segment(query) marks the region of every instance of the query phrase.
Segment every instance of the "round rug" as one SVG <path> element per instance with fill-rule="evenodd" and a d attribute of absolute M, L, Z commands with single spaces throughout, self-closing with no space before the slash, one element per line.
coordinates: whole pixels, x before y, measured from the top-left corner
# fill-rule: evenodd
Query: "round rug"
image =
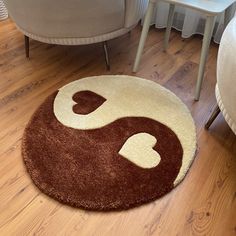
<path fill-rule="evenodd" d="M 125 209 L 149 202 L 162 196 L 169 192 L 183 179 L 193 160 L 196 148 L 196 134 L 194 122 L 186 106 L 172 92 L 153 82 L 136 77 L 116 75 L 118 76 L 97 76 L 85 78 L 69 83 L 48 97 L 36 111 L 30 121 L 24 133 L 22 151 L 25 164 L 33 181 L 41 191 L 59 201 L 69 205 L 94 210 L 104 210 Z"/>

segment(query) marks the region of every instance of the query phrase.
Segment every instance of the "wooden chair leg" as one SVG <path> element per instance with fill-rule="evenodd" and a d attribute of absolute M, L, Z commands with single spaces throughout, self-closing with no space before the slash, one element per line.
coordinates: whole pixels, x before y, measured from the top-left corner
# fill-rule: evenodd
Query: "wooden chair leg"
<path fill-rule="evenodd" d="M 165 52 L 167 50 L 170 36 L 171 30 L 172 25 L 174 16 L 175 5 L 174 4 L 170 4 L 168 17 L 167 26 L 165 34 L 164 43 L 164 48 Z"/>
<path fill-rule="evenodd" d="M 103 42 L 104 56 L 105 56 L 106 66 L 107 70 L 110 70 L 110 64 L 108 50 L 107 41 Z"/>
<path fill-rule="evenodd" d="M 153 13 L 155 7 L 155 3 L 151 2 L 149 2 L 148 8 L 145 16 L 144 23 L 141 35 L 137 52 L 133 69 L 133 72 L 137 72 L 138 67 L 140 62 L 141 57 L 145 43 L 148 33 L 150 26 L 150 24 Z"/>
<path fill-rule="evenodd" d="M 26 58 L 29 58 L 29 37 L 25 35 L 24 37 L 25 41 L 25 50 Z"/>
<path fill-rule="evenodd" d="M 207 16 L 204 34 L 202 48 L 200 61 L 198 75 L 195 93 L 195 100 L 197 101 L 199 100 L 201 88 L 203 80 L 205 67 L 210 44 L 213 32 L 215 20 L 216 18 L 215 14 L 211 16 Z"/>
<path fill-rule="evenodd" d="M 209 129 L 209 128 L 220 112 L 220 110 L 217 104 L 213 111 L 211 115 L 205 125 L 205 129 Z"/>

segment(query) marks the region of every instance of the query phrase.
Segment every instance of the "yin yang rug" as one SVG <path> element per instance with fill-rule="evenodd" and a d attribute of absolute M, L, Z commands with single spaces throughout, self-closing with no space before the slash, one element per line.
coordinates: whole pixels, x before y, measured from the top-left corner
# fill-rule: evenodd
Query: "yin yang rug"
<path fill-rule="evenodd" d="M 179 184 L 186 174 L 194 158 L 196 149 L 196 132 L 194 123 L 190 112 L 177 96 L 168 90 L 154 82 L 135 77 L 122 75 L 108 75 L 88 77 L 69 83 L 48 97 L 35 112 L 25 129 L 22 146 L 22 154 L 28 173 L 37 187 L 44 193 L 60 202 L 72 206 L 92 210 L 100 210 L 104 211 L 128 209 L 154 200 L 166 194 Z"/>

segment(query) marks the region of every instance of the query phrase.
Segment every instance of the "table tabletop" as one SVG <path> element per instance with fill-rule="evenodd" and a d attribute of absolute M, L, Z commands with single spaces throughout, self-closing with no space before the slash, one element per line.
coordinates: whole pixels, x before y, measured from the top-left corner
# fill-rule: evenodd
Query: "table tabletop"
<path fill-rule="evenodd" d="M 199 10 L 210 14 L 218 14 L 222 12 L 236 1 L 236 0 L 164 0 L 165 2 L 176 4 Z M 163 0 L 155 0 L 151 0 L 152 2 L 163 1 Z"/>

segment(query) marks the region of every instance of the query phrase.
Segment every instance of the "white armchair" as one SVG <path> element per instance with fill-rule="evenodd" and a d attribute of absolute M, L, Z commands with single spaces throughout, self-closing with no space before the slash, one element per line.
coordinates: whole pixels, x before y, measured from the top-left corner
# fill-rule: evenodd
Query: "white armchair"
<path fill-rule="evenodd" d="M 15 22 L 17 26 L 25 36 L 26 54 L 27 58 L 29 55 L 29 37 L 39 41 L 52 44 L 69 45 L 78 45 L 104 42 L 104 46 L 107 65 L 109 65 L 106 41 L 124 34 L 133 29 L 141 18 L 143 13 L 144 0 L 59 0 L 42 0 L 38 1 L 32 0 L 3 0 L 8 10 L 10 15 Z"/>
<path fill-rule="evenodd" d="M 213 112 L 207 123 L 205 127 L 208 129 L 212 123 L 219 113 L 221 111 L 226 121 L 234 133 L 236 134 L 236 15 L 231 21 L 224 32 L 221 41 L 218 55 L 217 68 L 217 82 L 215 92 L 218 105 Z"/>

